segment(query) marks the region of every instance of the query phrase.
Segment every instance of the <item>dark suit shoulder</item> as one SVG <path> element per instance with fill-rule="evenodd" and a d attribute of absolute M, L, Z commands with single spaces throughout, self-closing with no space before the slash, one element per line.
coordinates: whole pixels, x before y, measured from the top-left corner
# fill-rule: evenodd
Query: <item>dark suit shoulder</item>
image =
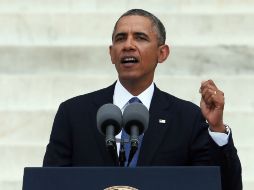
<path fill-rule="evenodd" d="M 175 109 L 179 111 L 188 111 L 190 110 L 196 112 L 200 112 L 200 107 L 192 102 L 179 98 L 164 91 L 159 90 L 161 95 L 160 94 L 160 99 L 164 99 L 162 100 L 165 101 L 169 102 L 169 106 L 174 107 L 174 109 Z"/>
<path fill-rule="evenodd" d="M 81 106 L 79 105 L 86 106 L 87 106 L 95 104 L 101 104 L 108 103 L 113 101 L 112 96 L 113 98 L 114 85 L 114 84 L 108 87 L 91 92 L 82 95 L 76 96 L 66 100 L 60 104 L 63 105 L 72 107 Z"/>

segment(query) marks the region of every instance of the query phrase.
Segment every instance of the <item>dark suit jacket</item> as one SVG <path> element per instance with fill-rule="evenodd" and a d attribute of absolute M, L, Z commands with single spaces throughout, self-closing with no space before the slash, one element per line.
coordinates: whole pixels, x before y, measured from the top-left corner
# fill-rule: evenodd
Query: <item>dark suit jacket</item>
<path fill-rule="evenodd" d="M 217 146 L 209 136 L 207 128 L 208 126 L 201 113 L 200 108 L 192 103 L 180 99 L 161 91 L 156 86 L 149 110 L 150 114 L 149 126 L 144 136 L 137 164 L 139 166 L 166 166 L 217 165 L 221 166 L 223 189 L 234 190 L 242 189 L 241 172 L 241 166 L 231 136 L 229 142 L 226 146 L 222 147 Z M 111 156 L 106 149 L 105 144 L 105 137 L 98 132 L 96 125 L 96 115 L 97 111 L 102 105 L 113 102 L 114 85 L 107 88 L 73 98 L 66 101 L 61 104 L 55 118 L 49 142 L 44 159 L 43 166 L 113 166 L 115 164 Z M 164 119 L 167 123 L 160 123 L 158 119 Z"/>

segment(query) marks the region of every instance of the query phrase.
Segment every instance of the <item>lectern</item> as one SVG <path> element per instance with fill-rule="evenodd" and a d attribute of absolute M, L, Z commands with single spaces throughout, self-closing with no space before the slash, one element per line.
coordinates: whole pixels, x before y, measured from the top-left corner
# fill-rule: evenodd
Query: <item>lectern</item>
<path fill-rule="evenodd" d="M 207 190 L 221 190 L 220 174 L 219 167 L 190 167 L 140 167 L 132 168 L 110 167 L 56 167 L 34 168 L 24 168 L 23 186 L 23 190 L 96 190 L 113 189 L 115 190 L 120 189 L 124 189 L 123 186 L 127 189 L 152 190 Z"/>

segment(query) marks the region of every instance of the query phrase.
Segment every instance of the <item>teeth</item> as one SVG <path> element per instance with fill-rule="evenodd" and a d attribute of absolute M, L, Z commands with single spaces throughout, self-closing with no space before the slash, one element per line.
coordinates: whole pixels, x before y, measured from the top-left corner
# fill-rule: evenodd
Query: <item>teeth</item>
<path fill-rule="evenodd" d="M 135 58 L 125 58 L 124 61 L 135 61 Z"/>
<path fill-rule="evenodd" d="M 127 57 L 122 59 L 122 63 L 135 63 L 139 61 L 134 57 Z"/>

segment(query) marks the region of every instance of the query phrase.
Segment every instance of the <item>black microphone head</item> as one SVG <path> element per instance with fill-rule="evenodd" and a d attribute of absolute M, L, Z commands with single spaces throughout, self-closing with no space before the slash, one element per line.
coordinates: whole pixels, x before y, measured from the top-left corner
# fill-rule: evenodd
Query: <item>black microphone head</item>
<path fill-rule="evenodd" d="M 139 135 L 143 133 L 147 130 L 149 122 L 149 112 L 148 110 L 143 104 L 139 103 L 131 103 L 133 104 L 129 104 L 125 109 L 123 113 L 123 125 L 126 132 L 127 133 L 130 135 L 130 132 L 131 126 L 135 125 L 136 126 L 139 128 Z"/>
<path fill-rule="evenodd" d="M 122 128 L 122 113 L 120 109 L 120 108 L 113 104 L 110 103 L 102 105 L 97 112 L 97 127 L 100 132 L 104 135 L 106 134 L 106 130 L 107 126 L 112 125 L 114 126 L 114 131 L 115 135 L 119 134 Z"/>

